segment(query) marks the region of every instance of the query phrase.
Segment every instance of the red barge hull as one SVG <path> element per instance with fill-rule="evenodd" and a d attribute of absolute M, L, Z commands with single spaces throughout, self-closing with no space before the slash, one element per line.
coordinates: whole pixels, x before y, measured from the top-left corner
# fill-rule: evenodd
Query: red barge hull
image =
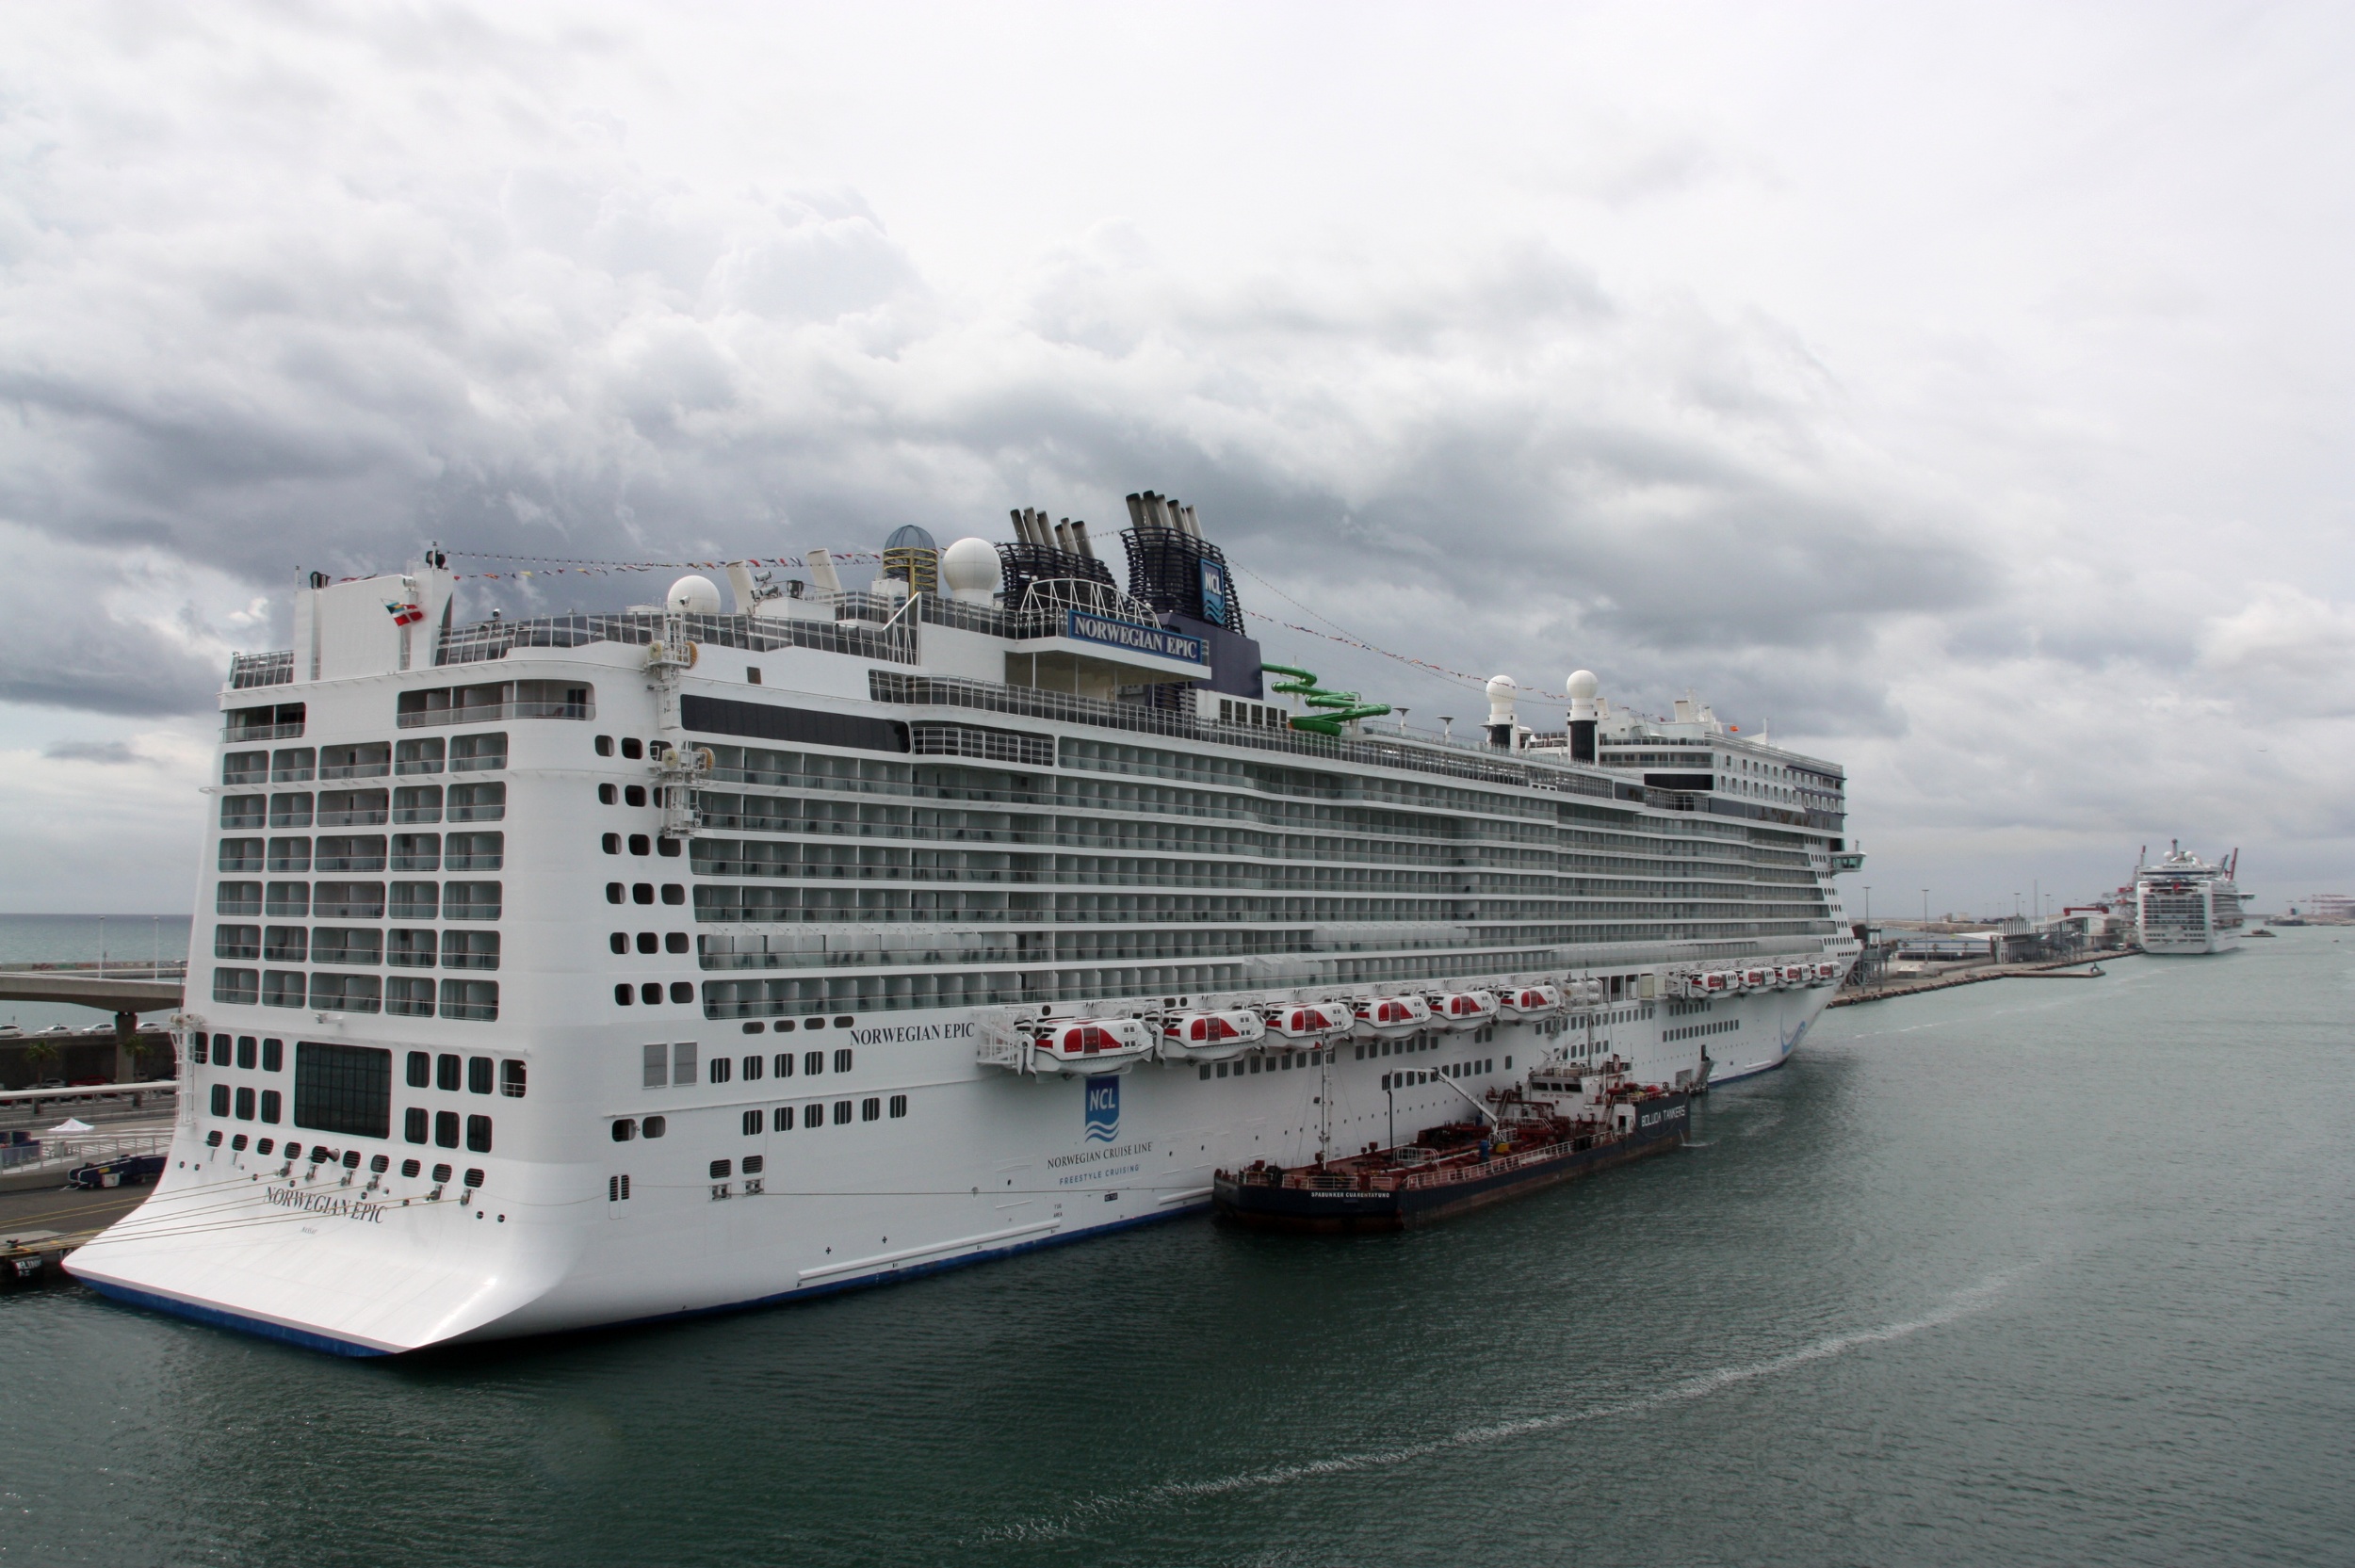
<path fill-rule="evenodd" d="M 1623 1133 L 1600 1133 L 1550 1147 L 1476 1162 L 1417 1169 L 1372 1165 L 1369 1156 L 1303 1170 L 1217 1172 L 1212 1202 L 1218 1214 L 1235 1222 L 1271 1230 L 1319 1233 L 1394 1231 L 1419 1226 L 1684 1145 L 1690 1123 L 1690 1097 L 1674 1092 L 1641 1101 L 1634 1127 Z"/>

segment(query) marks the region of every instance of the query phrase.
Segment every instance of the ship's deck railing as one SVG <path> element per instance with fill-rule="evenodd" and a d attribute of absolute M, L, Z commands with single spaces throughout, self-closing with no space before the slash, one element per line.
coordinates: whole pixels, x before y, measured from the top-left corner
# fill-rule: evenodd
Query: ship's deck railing
<path fill-rule="evenodd" d="M 870 671 L 870 695 L 875 701 L 911 706 L 944 706 L 1064 721 L 1337 762 L 1394 768 L 1475 781 L 1633 801 L 1642 799 L 1641 788 L 1585 774 L 1428 747 L 1419 742 L 1332 738 L 1303 732 L 1206 723 L 1187 711 L 962 678 Z"/>
<path fill-rule="evenodd" d="M 847 593 L 836 597 L 833 619 L 687 614 L 674 617 L 656 611 L 568 614 L 514 621 L 495 620 L 449 629 L 441 639 L 434 662 L 444 666 L 498 660 L 517 649 L 570 649 L 602 641 L 646 646 L 663 638 L 667 621 L 677 620 L 688 639 L 700 644 L 759 653 L 800 647 L 908 664 L 916 661 L 916 634 L 898 601 L 875 595 Z"/>
<path fill-rule="evenodd" d="M 231 689 L 247 689 L 293 683 L 293 651 L 289 649 L 257 654 L 233 654 L 228 683 Z"/>

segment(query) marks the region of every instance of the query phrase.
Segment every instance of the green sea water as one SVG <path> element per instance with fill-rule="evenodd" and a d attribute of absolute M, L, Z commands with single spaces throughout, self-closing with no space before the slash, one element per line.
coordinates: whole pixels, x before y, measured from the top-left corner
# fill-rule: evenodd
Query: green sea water
<path fill-rule="evenodd" d="M 0 1366 L 10 1405 L 0 1450 L 0 1561 L 28 1563 L 419 1564 L 2347 1563 L 2355 1548 L 2355 946 L 2311 929 L 2210 960 L 2120 960 L 2103 980 L 2011 980 L 1830 1011 L 1788 1069 L 1713 1094 L 1687 1150 L 1421 1233 L 1378 1238 L 1273 1238 L 1193 1220 L 801 1307 L 396 1362 L 343 1362 L 120 1306 L 73 1287 L 0 1294 Z"/>

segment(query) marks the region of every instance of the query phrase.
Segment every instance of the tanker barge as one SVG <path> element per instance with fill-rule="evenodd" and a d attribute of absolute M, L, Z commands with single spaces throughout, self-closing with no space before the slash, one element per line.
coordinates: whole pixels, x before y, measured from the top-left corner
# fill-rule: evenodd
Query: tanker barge
<path fill-rule="evenodd" d="M 1689 1130 L 1691 1096 L 1686 1091 L 1632 1082 L 1626 1061 L 1615 1058 L 1592 1064 L 1553 1058 L 1532 1070 L 1524 1086 L 1490 1091 L 1488 1105 L 1466 1095 L 1481 1117 L 1426 1128 L 1412 1141 L 1289 1170 L 1261 1160 L 1214 1178 L 1213 1204 L 1221 1217 L 1262 1229 L 1331 1233 L 1399 1230 L 1433 1221 L 1682 1145 Z"/>

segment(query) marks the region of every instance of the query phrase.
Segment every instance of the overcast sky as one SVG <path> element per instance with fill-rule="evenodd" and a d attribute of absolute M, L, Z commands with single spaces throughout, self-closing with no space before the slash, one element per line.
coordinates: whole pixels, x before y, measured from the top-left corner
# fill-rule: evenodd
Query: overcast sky
<path fill-rule="evenodd" d="M 296 573 L 398 568 L 428 536 L 458 550 L 621 559 L 872 547 L 898 523 L 1000 538 L 1016 505 L 1117 527 L 1126 492 L 1151 487 L 1195 503 L 1251 609 L 1550 690 L 1585 665 L 1615 699 L 1656 711 L 1690 687 L 1731 720 L 1845 764 L 1876 912 L 2005 908 L 2032 883 L 2072 897 L 2117 883 L 2143 843 L 2244 851 L 2243 879 L 2268 905 L 2355 884 L 2355 554 L 2349 550 L 2355 13 L 2342 7 L 1437 6 L 683 7 L 8 5 L 0 66 L 0 909 L 186 911 L 227 654 L 285 645 Z M 1270 625 L 1265 650 L 1429 718 L 1479 712 L 1464 687 Z M 564 577 L 510 610 L 644 594 Z"/>

